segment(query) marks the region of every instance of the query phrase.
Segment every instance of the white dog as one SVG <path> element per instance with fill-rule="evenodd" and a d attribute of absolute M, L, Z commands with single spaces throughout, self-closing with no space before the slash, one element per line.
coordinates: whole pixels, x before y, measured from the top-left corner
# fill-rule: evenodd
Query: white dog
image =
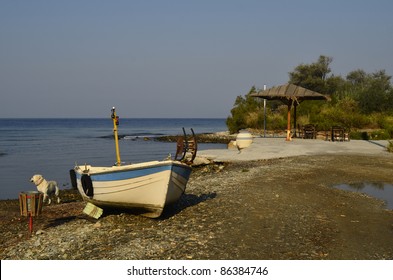
<path fill-rule="evenodd" d="M 57 203 L 60 203 L 59 193 L 59 189 L 56 181 L 48 181 L 44 179 L 42 175 L 38 174 L 35 174 L 30 180 L 31 182 L 35 184 L 39 192 L 42 192 L 44 195 L 43 202 L 45 202 L 47 198 L 48 200 L 48 205 L 51 204 L 51 199 L 50 197 L 54 194 L 57 198 Z"/>

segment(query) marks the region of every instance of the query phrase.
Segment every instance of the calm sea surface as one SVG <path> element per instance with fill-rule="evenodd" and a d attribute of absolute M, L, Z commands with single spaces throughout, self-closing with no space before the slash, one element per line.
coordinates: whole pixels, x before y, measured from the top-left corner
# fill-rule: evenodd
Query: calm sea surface
<path fill-rule="evenodd" d="M 114 141 L 112 137 L 113 133 L 113 120 L 109 119 L 0 119 L 0 199 L 12 199 L 18 197 L 19 192 L 23 191 L 36 190 L 35 186 L 29 181 L 33 174 L 42 174 L 47 180 L 56 180 L 61 189 L 70 188 L 69 171 L 77 164 L 87 164 L 103 166 L 112 166 L 116 160 Z M 151 140 L 144 142 L 144 136 L 153 139 L 157 136 L 182 134 L 182 126 L 189 132 L 189 128 L 193 128 L 196 133 L 226 131 L 225 119 L 120 119 L 119 131 L 121 160 L 128 163 L 134 163 L 153 160 L 162 160 L 170 154 L 174 155 L 176 148 L 176 143 L 165 143 Z M 199 144 L 198 149 L 221 148 L 226 146 L 221 144 Z"/>
<path fill-rule="evenodd" d="M 386 205 L 386 208 L 389 209 L 393 210 L 393 186 L 392 184 L 384 183 L 378 183 L 362 182 L 364 183 L 350 184 L 341 184 L 334 187 L 343 190 L 363 193 L 374 197 L 385 201 Z"/>

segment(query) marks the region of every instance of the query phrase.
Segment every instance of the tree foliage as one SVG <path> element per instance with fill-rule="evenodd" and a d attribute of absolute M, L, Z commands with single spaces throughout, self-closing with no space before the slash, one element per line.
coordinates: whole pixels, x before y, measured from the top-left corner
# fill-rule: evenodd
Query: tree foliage
<path fill-rule="evenodd" d="M 244 97 L 240 95 L 236 98 L 233 109 L 231 111 L 231 116 L 227 118 L 226 124 L 231 133 L 237 132 L 241 129 L 258 126 L 257 125 L 260 118 L 259 113 L 260 105 L 257 99 L 249 96 L 257 91 L 254 85 Z"/>
<path fill-rule="evenodd" d="M 388 111 L 393 109 L 393 93 L 392 88 L 390 82 L 391 76 L 386 75 L 385 71 L 381 70 L 371 74 L 366 75 L 366 77 L 362 84 L 358 90 L 357 97 L 360 107 L 363 113 L 384 112 Z"/>
<path fill-rule="evenodd" d="M 317 62 L 310 64 L 301 64 L 296 67 L 294 71 L 289 73 L 289 83 L 290 83 L 309 89 L 322 93 L 327 93 L 327 81 L 330 77 L 329 74 L 331 73 L 330 64 L 332 61 L 331 57 L 324 56 L 320 56 Z"/>

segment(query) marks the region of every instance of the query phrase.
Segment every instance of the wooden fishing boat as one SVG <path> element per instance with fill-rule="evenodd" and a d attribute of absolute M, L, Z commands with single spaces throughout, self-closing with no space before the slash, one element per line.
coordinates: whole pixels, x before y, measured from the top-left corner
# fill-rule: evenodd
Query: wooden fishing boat
<path fill-rule="evenodd" d="M 124 165 L 121 165 L 118 140 L 117 129 L 119 120 L 113 107 L 112 112 L 117 160 L 116 165 L 108 167 L 97 167 L 85 164 L 76 166 L 71 172 L 71 177 L 84 200 L 102 208 L 112 207 L 133 209 L 137 213 L 153 218 L 159 217 L 162 213 L 165 207 L 178 201 L 181 196 L 184 192 L 192 170 L 190 166 L 196 154 L 197 146 L 195 135 L 193 131 L 190 141 L 188 141 L 183 127 L 184 136 L 178 140 L 175 159 L 169 159 L 161 161 L 155 161 Z"/>

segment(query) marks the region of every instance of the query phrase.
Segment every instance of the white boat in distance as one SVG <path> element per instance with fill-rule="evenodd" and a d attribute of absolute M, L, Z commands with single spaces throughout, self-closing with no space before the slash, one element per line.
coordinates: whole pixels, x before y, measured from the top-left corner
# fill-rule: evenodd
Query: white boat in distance
<path fill-rule="evenodd" d="M 118 144 L 117 130 L 118 118 L 113 107 L 112 112 L 112 118 L 114 121 L 114 130 L 116 147 L 117 161 L 116 166 L 104 167 L 96 167 L 89 165 L 80 165 L 71 170 L 71 179 L 76 186 L 84 200 L 100 207 L 105 208 L 109 207 L 134 209 L 136 213 L 152 218 L 156 218 L 161 215 L 166 205 L 172 204 L 179 200 L 185 189 L 192 170 L 190 164 L 195 157 L 197 148 L 194 132 L 192 141 L 188 142 L 186 135 L 178 140 L 176 156 L 174 160 L 170 159 L 161 161 L 155 161 L 125 165 L 121 165 Z M 191 153 L 191 159 L 186 159 L 186 153 Z M 177 159 L 178 155 L 182 158 Z"/>

